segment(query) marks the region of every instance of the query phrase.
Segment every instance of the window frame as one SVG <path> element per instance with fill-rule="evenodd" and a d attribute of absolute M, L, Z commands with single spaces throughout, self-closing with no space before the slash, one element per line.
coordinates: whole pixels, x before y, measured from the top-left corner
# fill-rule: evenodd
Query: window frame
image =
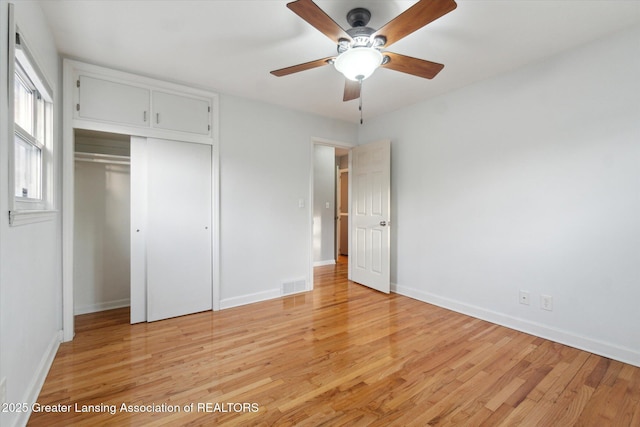
<path fill-rule="evenodd" d="M 54 119 L 56 110 L 54 94 L 49 83 L 23 34 L 13 19 L 13 10 L 10 6 L 8 87 L 9 103 L 9 150 L 8 154 L 9 172 L 9 225 L 15 226 L 53 220 L 57 215 L 54 204 L 54 145 L 56 128 Z M 39 197 L 22 197 L 16 194 L 16 150 L 19 143 L 30 145 L 39 151 Z M 16 123 L 15 102 L 15 86 L 17 73 L 23 85 L 32 91 L 33 101 L 33 115 L 32 132 Z M 42 99 L 42 105 L 38 105 Z"/>

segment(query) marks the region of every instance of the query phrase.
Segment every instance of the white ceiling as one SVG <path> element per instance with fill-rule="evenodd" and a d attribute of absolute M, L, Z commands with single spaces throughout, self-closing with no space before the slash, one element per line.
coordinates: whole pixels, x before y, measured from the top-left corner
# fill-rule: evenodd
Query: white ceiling
<path fill-rule="evenodd" d="M 222 93 L 231 94 L 354 122 L 359 120 L 358 101 L 342 102 L 344 79 L 331 65 L 283 77 L 274 77 L 268 71 L 334 55 L 337 47 L 330 40 L 296 15 L 286 7 L 287 0 L 199 0 L 126 1 L 112 0 L 41 0 L 41 5 L 50 24 L 59 50 L 64 55 L 94 63 L 198 86 Z M 363 85 L 364 118 L 376 116 L 508 71 L 609 34 L 640 22 L 640 0 L 458 0 L 457 9 L 392 45 L 390 51 L 446 64 L 444 70 L 432 81 L 380 68 Z M 369 27 L 378 28 L 412 5 L 415 1 L 389 0 L 316 0 L 317 4 L 344 28 L 348 28 L 346 13 L 354 7 L 366 7 L 373 13 Z"/>

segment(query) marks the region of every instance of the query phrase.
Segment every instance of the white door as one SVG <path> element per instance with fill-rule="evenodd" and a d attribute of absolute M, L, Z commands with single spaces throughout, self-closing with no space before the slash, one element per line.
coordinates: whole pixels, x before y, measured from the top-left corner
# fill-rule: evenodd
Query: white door
<path fill-rule="evenodd" d="M 390 293 L 390 231 L 389 227 L 390 217 L 390 141 L 383 141 L 359 146 L 352 149 L 352 165 L 351 174 L 352 178 L 351 209 L 350 213 L 351 223 L 351 246 L 349 252 L 350 260 L 351 280 L 385 293 Z"/>
<path fill-rule="evenodd" d="M 147 216 L 146 245 L 147 321 L 153 321 L 212 309 L 212 147 L 208 145 L 148 138 L 146 146 L 147 158 Z"/>

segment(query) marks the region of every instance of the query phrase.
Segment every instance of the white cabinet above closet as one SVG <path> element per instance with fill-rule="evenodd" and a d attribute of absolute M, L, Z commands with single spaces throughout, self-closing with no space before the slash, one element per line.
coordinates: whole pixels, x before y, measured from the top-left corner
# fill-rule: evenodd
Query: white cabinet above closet
<path fill-rule="evenodd" d="M 210 119 L 209 121 L 211 107 L 209 101 L 205 99 L 201 99 L 157 91 L 153 91 L 153 121 L 152 126 L 163 129 L 207 135 L 210 130 Z"/>
<path fill-rule="evenodd" d="M 77 85 L 79 96 L 79 101 L 76 105 L 77 114 L 79 118 L 132 125 L 149 126 L 150 104 L 150 96 L 151 92 L 149 89 L 83 75 L 79 75 Z"/>
<path fill-rule="evenodd" d="M 65 60 L 65 71 L 74 78 L 72 90 L 74 110 L 72 116 L 72 127 L 100 131 L 125 133 L 139 136 L 171 139 L 197 143 L 214 144 L 217 137 L 218 100 L 216 94 L 186 86 L 71 60 Z"/>

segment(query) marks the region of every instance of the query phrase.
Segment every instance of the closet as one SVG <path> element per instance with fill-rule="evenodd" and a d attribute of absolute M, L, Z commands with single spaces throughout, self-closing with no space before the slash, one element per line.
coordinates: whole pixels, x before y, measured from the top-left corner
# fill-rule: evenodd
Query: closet
<path fill-rule="evenodd" d="M 63 171 L 66 191 L 64 208 L 74 211 L 72 227 L 65 227 L 64 248 L 63 299 L 68 302 L 72 293 L 74 313 L 64 312 L 65 336 L 70 336 L 66 327 L 73 327 L 72 315 L 126 306 L 131 306 L 131 323 L 158 320 L 213 309 L 216 296 L 214 260 L 215 236 L 214 217 L 215 177 L 218 103 L 216 94 L 184 86 L 71 60 L 64 60 L 65 86 L 72 89 L 67 99 L 66 120 L 70 125 L 69 139 L 73 145 L 73 174 Z M 69 280 L 69 263 L 73 271 Z"/>

